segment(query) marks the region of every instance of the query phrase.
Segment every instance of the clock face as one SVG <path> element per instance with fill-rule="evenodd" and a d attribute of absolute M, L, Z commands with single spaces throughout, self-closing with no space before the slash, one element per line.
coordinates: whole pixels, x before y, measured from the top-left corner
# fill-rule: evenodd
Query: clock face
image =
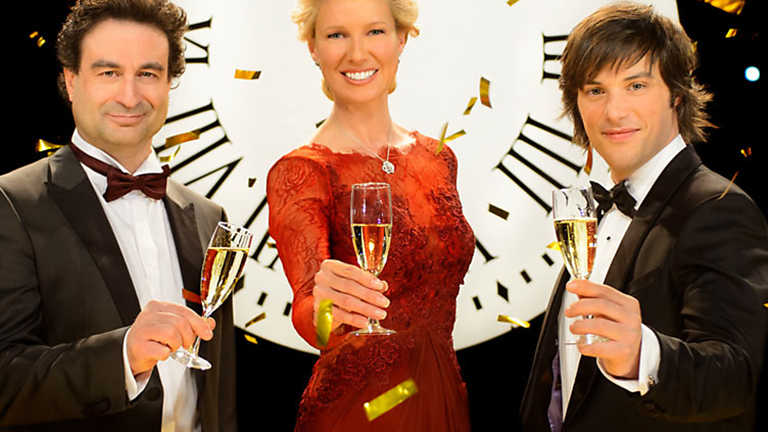
<path fill-rule="evenodd" d="M 545 248 L 555 239 L 551 218 L 551 190 L 583 182 L 586 153 L 570 143 L 572 124 L 560 117 L 559 64 L 556 57 L 562 53 L 570 28 L 608 0 L 551 0 L 508 2 L 447 2 L 439 0 L 420 0 L 419 37 L 409 39 L 401 58 L 397 89 L 390 97 L 390 110 L 396 123 L 430 136 L 439 137 L 443 123 L 448 122 L 448 136 L 463 129 L 467 134 L 449 143 L 459 159 L 458 187 L 465 215 L 478 238 L 474 258 L 458 297 L 454 340 L 457 349 L 477 344 L 511 330 L 495 319 L 499 313 L 527 321 L 543 311 L 562 263 L 559 252 Z M 317 123 L 327 116 L 333 104 L 323 96 L 320 86 L 321 76 L 289 17 L 294 1 L 270 2 L 181 0 L 176 2 L 189 13 L 190 29 L 187 35 L 187 70 L 171 94 L 168 119 L 155 144 L 160 156 L 176 154 L 171 163 L 173 177 L 224 206 L 231 221 L 254 230 L 256 246 L 246 268 L 245 287 L 235 294 L 235 321 L 238 326 L 268 340 L 303 351 L 316 352 L 294 331 L 290 317 L 292 294 L 269 233 L 265 190 L 267 170 L 283 155 L 312 139 Z M 200 132 L 199 139 L 163 150 L 164 138 L 191 131 Z M 675 1 L 653 1 L 657 11 L 677 20 Z M 482 77 L 489 81 L 490 107 L 480 103 L 479 84 Z M 605 164 L 596 156 L 591 177 L 608 180 Z M 257 80 L 234 79 L 237 70 L 258 71 Z M 249 320 L 266 311 L 266 319 L 246 327 Z M 472 96 L 479 99 L 468 115 L 463 114 Z"/>

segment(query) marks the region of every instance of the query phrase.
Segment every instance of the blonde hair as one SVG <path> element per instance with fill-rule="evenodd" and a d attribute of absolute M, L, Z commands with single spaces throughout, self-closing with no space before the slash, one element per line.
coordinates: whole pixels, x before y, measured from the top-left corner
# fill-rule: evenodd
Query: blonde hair
<path fill-rule="evenodd" d="M 324 0 L 298 0 L 298 5 L 291 15 L 292 21 L 298 25 L 298 39 L 304 41 L 308 41 L 314 38 L 315 34 L 315 26 L 318 13 L 319 3 Z M 418 36 L 420 32 L 415 23 L 418 16 L 418 7 L 415 0 L 388 0 L 397 30 L 405 32 L 406 36 Z"/>

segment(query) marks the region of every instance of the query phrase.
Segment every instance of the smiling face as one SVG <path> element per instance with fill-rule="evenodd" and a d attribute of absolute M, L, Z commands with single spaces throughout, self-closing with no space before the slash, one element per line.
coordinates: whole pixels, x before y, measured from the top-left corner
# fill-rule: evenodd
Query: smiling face
<path fill-rule="evenodd" d="M 406 36 L 404 32 L 398 32 L 387 0 L 323 0 L 320 5 L 315 25 L 315 34 L 308 44 L 313 58 L 320 66 L 325 80 L 336 102 L 348 104 L 362 103 L 386 97 L 394 83 L 398 65 L 398 58 L 405 44 Z"/>
<path fill-rule="evenodd" d="M 678 134 L 677 113 L 671 101 L 670 91 L 659 73 L 658 64 L 649 64 L 648 58 L 644 58 L 633 65 L 622 65 L 616 69 L 606 65 L 592 80 L 588 80 L 578 92 L 577 99 L 578 107 L 589 142 L 606 161 L 610 167 L 613 180 L 618 182 L 628 177 L 674 139 Z"/>
<path fill-rule="evenodd" d="M 81 44 L 81 59 L 78 71 L 64 70 L 67 91 L 72 105 L 73 115 L 78 132 L 88 142 L 112 155 L 123 152 L 128 148 L 149 152 L 151 139 L 162 126 L 167 114 L 170 85 L 168 74 L 169 41 L 162 31 L 152 26 L 131 21 L 108 19 L 94 26 L 84 37 Z"/>

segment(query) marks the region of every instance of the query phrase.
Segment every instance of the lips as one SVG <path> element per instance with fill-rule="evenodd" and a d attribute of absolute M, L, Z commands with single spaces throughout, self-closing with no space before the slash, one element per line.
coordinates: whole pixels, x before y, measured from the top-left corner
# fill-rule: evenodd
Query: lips
<path fill-rule="evenodd" d="M 353 82 L 358 82 L 358 83 L 367 81 L 375 75 L 379 71 L 376 69 L 366 69 L 368 70 L 354 71 L 347 71 L 342 73 L 347 79 Z"/>
<path fill-rule="evenodd" d="M 607 138 L 613 141 L 622 141 L 632 137 L 640 129 L 634 128 L 612 128 L 612 129 L 603 130 L 602 134 Z"/>
<path fill-rule="evenodd" d="M 121 126 L 132 126 L 139 123 L 144 118 L 144 114 L 110 114 L 105 115 L 112 121 Z"/>

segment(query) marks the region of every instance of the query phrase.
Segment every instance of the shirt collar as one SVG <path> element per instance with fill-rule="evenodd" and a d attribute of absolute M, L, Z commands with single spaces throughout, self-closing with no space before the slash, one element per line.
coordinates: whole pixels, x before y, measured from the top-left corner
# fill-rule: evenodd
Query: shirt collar
<path fill-rule="evenodd" d="M 90 156 L 119 169 L 126 174 L 131 174 L 126 168 L 110 155 L 97 147 L 87 142 L 79 133 L 76 128 L 72 137 L 72 142 L 81 150 Z M 154 152 L 151 152 L 138 168 L 132 175 L 138 176 L 142 174 L 161 173 L 163 172 L 160 162 Z"/>
<path fill-rule="evenodd" d="M 663 171 L 676 155 L 686 148 L 686 144 L 681 135 L 678 134 L 670 143 L 663 148 L 647 162 L 630 175 L 626 182 L 628 191 L 636 201 L 635 209 L 638 209 L 654 184 Z"/>

